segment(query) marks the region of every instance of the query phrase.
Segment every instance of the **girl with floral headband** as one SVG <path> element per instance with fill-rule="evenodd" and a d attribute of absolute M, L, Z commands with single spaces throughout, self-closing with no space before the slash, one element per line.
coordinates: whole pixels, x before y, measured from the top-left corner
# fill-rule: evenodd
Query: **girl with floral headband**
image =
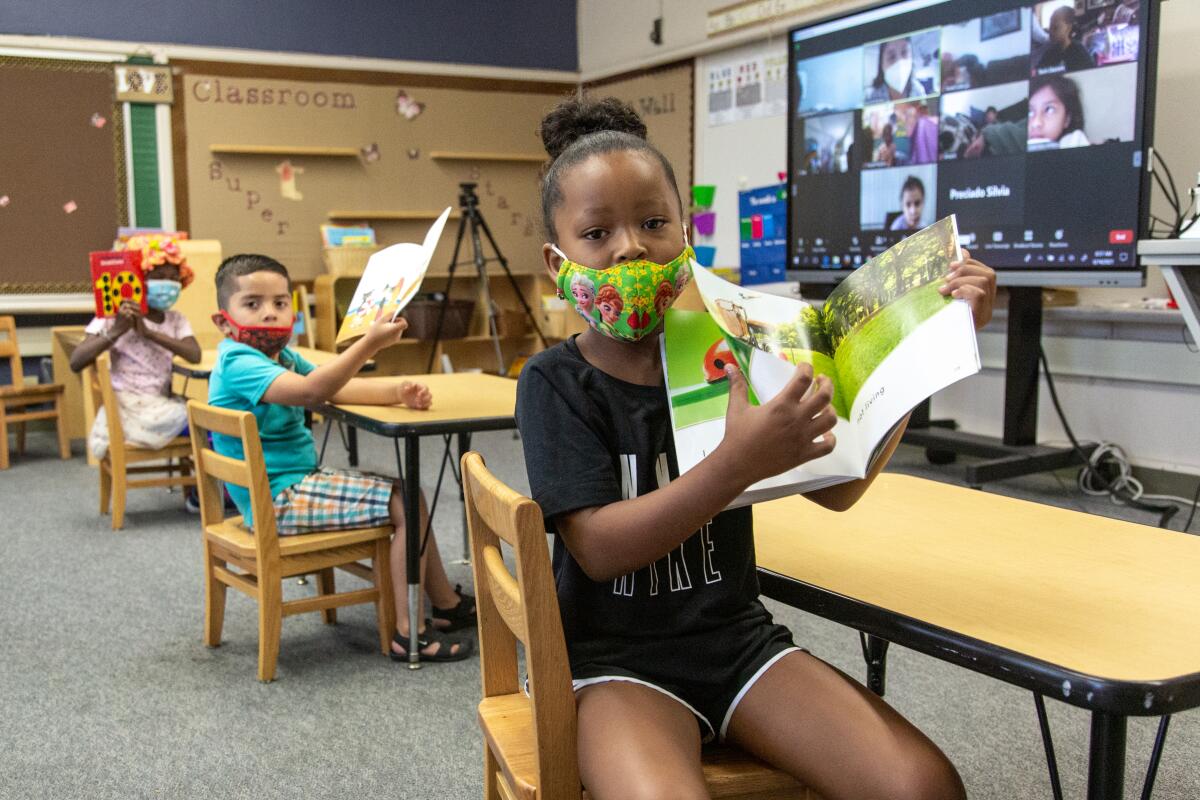
<path fill-rule="evenodd" d="M 182 290 L 192 282 L 194 275 L 186 263 L 176 239 L 163 235 L 153 234 L 130 237 L 122 249 L 141 250 L 146 282 L 147 313 L 143 314 L 138 303 L 125 301 L 114 318 L 93 318 L 85 330 L 86 336 L 71 354 L 70 367 L 77 372 L 89 365 L 103 352 L 111 351 L 111 377 L 119 407 L 119 413 L 126 442 L 135 446 L 156 449 L 163 447 L 186 429 L 187 420 L 185 400 L 170 396 L 172 361 L 176 355 L 192 363 L 200 362 L 201 349 L 185 316 L 171 308 Z M 99 459 L 106 454 L 109 442 L 107 417 L 98 413 L 88 438 L 89 450 Z"/>
<path fill-rule="evenodd" d="M 707 797 L 700 761 L 701 741 L 720 737 L 788 772 L 829 799 L 875 797 L 938 800 L 965 796 L 957 773 L 938 747 L 873 693 L 794 644 L 790 631 L 775 623 L 759 599 L 750 508 L 724 509 L 750 485 L 832 451 L 831 384 L 805 366 L 779 395 L 761 407 L 749 404 L 745 379 L 733 364 L 725 368 L 731 388 L 724 441 L 686 475 L 678 472 L 660 353 L 663 313 L 687 282 L 692 260 L 672 166 L 646 139 L 646 126 L 630 106 L 612 99 L 566 101 L 543 119 L 541 133 L 552 161 L 542 179 L 545 266 L 566 297 L 578 274 L 600 286 L 586 331 L 530 358 L 519 378 L 516 412 L 531 490 L 553 535 L 556 583 L 576 701 L 580 778 L 592 798 Z M 993 271 L 970 260 L 957 265 L 942 291 L 970 302 L 978 325 L 988 321 L 995 288 Z M 842 510 L 862 496 L 899 441 L 896 433 L 868 478 L 809 493 L 808 499 Z"/>

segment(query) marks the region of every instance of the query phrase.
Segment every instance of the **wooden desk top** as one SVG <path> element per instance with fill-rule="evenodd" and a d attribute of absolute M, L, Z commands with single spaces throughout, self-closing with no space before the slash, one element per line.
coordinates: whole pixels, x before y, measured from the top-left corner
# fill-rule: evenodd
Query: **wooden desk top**
<path fill-rule="evenodd" d="M 428 410 L 418 411 L 396 406 L 344 405 L 326 407 L 330 415 L 352 422 L 358 427 L 383 435 L 394 436 L 417 433 L 429 433 L 511 428 L 515 426 L 514 418 L 517 380 L 479 373 L 448 373 L 393 377 L 377 377 L 369 380 L 388 381 L 414 380 L 427 385 L 432 392 L 432 406 Z"/>
<path fill-rule="evenodd" d="M 1198 537 L 1014 499 L 898 474 L 882 474 L 854 509 L 838 515 L 797 496 L 754 506 L 758 566 L 829 592 L 1107 682 L 1156 682 L 1192 676 L 1189 685 L 1200 681 L 1200 541 Z M 1082 705 L 1084 698 L 1064 697 L 1072 688 L 1065 685 L 1054 696 Z M 961 655 L 948 647 L 944 654 L 916 647 L 953 661 Z M 1153 713 L 1148 689 L 1143 714 Z M 903 635 L 891 640 L 906 645 Z"/>

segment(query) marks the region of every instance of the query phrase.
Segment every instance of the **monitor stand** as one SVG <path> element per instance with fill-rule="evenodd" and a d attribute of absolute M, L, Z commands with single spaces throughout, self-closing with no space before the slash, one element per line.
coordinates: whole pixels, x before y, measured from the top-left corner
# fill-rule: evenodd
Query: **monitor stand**
<path fill-rule="evenodd" d="M 924 447 L 932 463 L 949 463 L 958 454 L 980 457 L 986 460 L 964 466 L 966 484 L 976 487 L 988 482 L 1082 464 L 1075 449 L 1043 446 L 1036 443 L 1036 430 L 1040 367 L 1039 360 L 1042 320 L 1042 289 L 1038 287 L 1009 287 L 1004 419 L 1002 439 L 958 431 L 954 422 L 946 420 L 930 420 L 928 401 L 915 409 L 903 438 L 904 443 Z M 1090 444 L 1081 447 L 1088 456 L 1096 445 Z"/>

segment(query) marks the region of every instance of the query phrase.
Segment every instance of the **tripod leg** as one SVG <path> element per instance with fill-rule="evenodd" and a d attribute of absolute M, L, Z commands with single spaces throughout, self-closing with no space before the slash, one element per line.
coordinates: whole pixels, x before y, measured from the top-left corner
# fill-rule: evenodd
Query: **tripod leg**
<path fill-rule="evenodd" d="M 525 314 L 544 347 L 549 346 L 547 341 L 539 326 L 535 317 L 524 297 L 519 286 L 510 270 L 506 259 L 498 247 L 486 222 L 480 214 L 479 223 L 492 248 L 497 253 L 497 259 L 506 275 Z"/>
<path fill-rule="evenodd" d="M 448 268 L 448 276 L 443 301 L 439 313 L 434 336 L 431 346 L 429 360 L 427 366 L 426 373 L 432 373 L 443 328 L 444 319 L 450 296 L 451 289 L 457 264 L 466 224 L 465 214 L 460 220 L 451 261 Z"/>
<path fill-rule="evenodd" d="M 469 219 L 474 259 L 480 283 L 480 296 L 485 305 L 488 321 L 489 333 L 492 340 L 497 360 L 497 375 L 503 376 L 506 372 L 499 336 L 495 310 L 492 302 L 489 282 L 486 267 L 486 260 L 483 255 L 479 227 L 487 228 L 476 206 L 472 206 L 463 216 Z"/>

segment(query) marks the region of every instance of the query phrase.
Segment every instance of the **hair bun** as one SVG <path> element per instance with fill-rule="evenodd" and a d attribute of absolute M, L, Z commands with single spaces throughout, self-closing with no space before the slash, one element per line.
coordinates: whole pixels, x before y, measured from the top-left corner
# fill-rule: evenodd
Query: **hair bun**
<path fill-rule="evenodd" d="M 601 131 L 616 131 L 630 134 L 644 140 L 648 137 L 645 123 L 630 105 L 614 97 L 607 97 L 599 100 L 572 98 L 561 103 L 547 114 L 541 122 L 540 133 L 545 148 L 551 159 L 555 159 L 574 142 L 585 135 Z"/>

